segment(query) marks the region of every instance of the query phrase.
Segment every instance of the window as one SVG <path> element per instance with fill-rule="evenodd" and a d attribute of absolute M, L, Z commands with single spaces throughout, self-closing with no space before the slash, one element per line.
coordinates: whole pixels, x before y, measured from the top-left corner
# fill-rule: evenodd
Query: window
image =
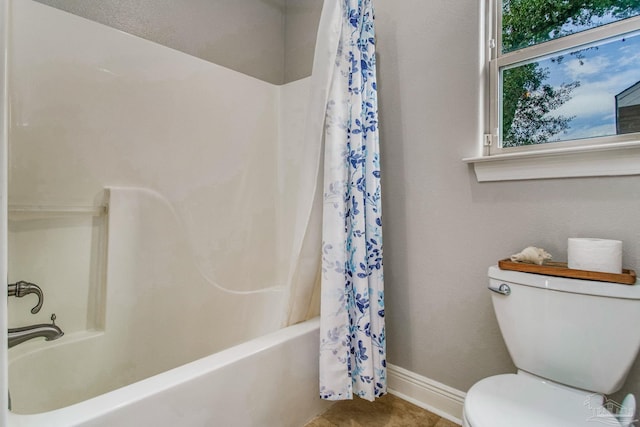
<path fill-rule="evenodd" d="M 488 0 L 490 4 L 488 12 L 490 24 L 489 56 L 489 109 L 488 126 L 491 130 L 485 138 L 486 155 L 533 151 L 550 148 L 591 146 L 640 140 L 640 0 Z"/>

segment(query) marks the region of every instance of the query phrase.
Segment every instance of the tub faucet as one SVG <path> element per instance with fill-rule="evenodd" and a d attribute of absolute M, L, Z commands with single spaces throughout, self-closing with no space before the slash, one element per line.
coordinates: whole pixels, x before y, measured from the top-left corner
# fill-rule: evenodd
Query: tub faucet
<path fill-rule="evenodd" d="M 31 309 L 31 313 L 35 314 L 39 312 L 42 306 L 43 302 L 43 293 L 40 287 L 35 284 L 24 281 L 20 281 L 16 283 L 8 285 L 8 296 L 15 296 L 20 298 L 26 295 L 34 293 L 38 296 L 38 303 Z"/>
<path fill-rule="evenodd" d="M 8 347 L 10 348 L 26 341 L 33 339 L 33 338 L 44 337 L 46 341 L 49 341 L 57 339 L 63 336 L 64 332 L 55 324 L 56 315 L 52 314 L 51 318 L 52 322 L 51 324 L 39 324 L 16 328 L 9 328 L 8 333 Z"/>

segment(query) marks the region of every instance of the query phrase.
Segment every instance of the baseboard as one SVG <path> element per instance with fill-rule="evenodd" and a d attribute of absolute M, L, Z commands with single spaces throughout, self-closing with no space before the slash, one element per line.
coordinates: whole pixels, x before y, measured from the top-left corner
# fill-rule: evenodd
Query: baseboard
<path fill-rule="evenodd" d="M 460 391 L 451 387 L 394 365 L 387 364 L 388 388 L 390 393 L 395 395 L 414 404 L 460 425 L 462 424 L 463 405 L 466 393 Z"/>

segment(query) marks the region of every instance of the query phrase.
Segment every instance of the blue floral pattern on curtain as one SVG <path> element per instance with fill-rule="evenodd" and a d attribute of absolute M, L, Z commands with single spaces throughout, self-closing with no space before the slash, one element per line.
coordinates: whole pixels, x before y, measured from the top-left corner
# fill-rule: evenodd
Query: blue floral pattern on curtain
<path fill-rule="evenodd" d="M 354 394 L 370 401 L 386 393 L 386 349 L 385 340 L 380 170 L 375 48 L 374 15 L 371 0 L 339 0 L 342 4 L 342 28 L 326 113 L 323 225 L 320 367 L 320 394 L 323 399 L 332 400 L 351 399 Z"/>

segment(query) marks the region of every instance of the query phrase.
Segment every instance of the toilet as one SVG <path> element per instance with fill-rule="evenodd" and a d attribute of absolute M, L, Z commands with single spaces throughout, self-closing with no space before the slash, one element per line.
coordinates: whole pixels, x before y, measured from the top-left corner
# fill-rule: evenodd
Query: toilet
<path fill-rule="evenodd" d="M 635 419 L 635 398 L 630 394 L 621 402 L 607 401 L 604 396 L 613 393 L 622 387 L 640 348 L 640 285 L 628 285 L 548 276 L 500 269 L 495 266 L 489 268 L 489 288 L 500 329 L 512 359 L 518 370 L 516 374 L 496 375 L 482 380 L 473 385 L 466 395 L 463 412 L 463 427 L 543 427 L 595 426 L 602 425 L 628 427 Z"/>

